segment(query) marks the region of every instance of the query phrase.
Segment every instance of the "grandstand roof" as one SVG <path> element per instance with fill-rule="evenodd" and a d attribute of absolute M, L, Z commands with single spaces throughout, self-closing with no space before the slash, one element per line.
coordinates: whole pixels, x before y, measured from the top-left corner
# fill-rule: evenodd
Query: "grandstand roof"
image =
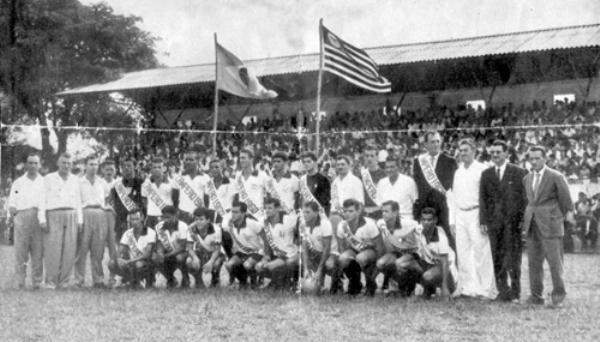
<path fill-rule="evenodd" d="M 462 58 L 562 49 L 600 46 L 600 24 L 596 24 L 545 29 L 476 37 L 376 47 L 365 49 L 379 65 L 388 65 Z M 159 68 L 127 73 L 123 74 L 121 78 L 107 83 L 90 85 L 64 91 L 57 94 L 61 96 L 142 89 L 202 83 L 214 81 L 215 68 L 213 63 L 197 65 Z M 259 76 L 276 75 L 314 71 L 318 69 L 318 53 L 249 60 L 243 62 Z"/>

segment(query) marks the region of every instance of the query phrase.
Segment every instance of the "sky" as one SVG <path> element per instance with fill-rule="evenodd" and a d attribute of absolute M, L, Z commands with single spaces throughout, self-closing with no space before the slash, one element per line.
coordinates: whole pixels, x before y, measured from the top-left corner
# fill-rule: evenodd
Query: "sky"
<path fill-rule="evenodd" d="M 324 25 L 348 42 L 360 47 L 370 47 L 449 39 L 566 26 L 600 23 L 600 1 L 596 0 L 376 0 L 170 0 L 105 0 L 119 14 L 140 16 L 144 21 L 138 25 L 160 39 L 156 45 L 158 61 L 167 66 L 178 66 L 214 62 L 213 33 L 217 33 L 219 42 L 242 59 L 251 59 L 319 52 L 318 21 L 323 17 Z M 98 0 L 80 0 L 84 3 L 96 3 Z"/>

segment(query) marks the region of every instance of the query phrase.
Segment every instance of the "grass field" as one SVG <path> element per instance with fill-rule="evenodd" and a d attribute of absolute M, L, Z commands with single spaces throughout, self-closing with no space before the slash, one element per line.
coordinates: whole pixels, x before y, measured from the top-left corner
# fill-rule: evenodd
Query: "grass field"
<path fill-rule="evenodd" d="M 0 246 L 0 341 L 215 341 L 219 340 L 250 341 L 488 341 L 600 341 L 600 255 L 566 255 L 567 300 L 561 309 L 513 304 L 488 303 L 472 300 L 459 300 L 448 304 L 434 300 L 387 298 L 377 294 L 376 298 L 336 296 L 311 297 L 252 290 L 240 291 L 227 288 L 204 290 L 171 290 L 162 289 L 134 291 L 122 290 L 81 290 L 37 291 L 12 289 L 13 251 L 11 247 Z M 528 286 L 525 275 L 522 283 L 526 297 Z M 523 259 L 523 270 L 526 275 L 526 258 Z"/>

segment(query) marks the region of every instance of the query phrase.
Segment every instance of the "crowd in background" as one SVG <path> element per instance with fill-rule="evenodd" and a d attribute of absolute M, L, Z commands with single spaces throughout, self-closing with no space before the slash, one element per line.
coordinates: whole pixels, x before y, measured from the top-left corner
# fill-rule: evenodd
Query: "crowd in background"
<path fill-rule="evenodd" d="M 598 177 L 600 173 L 600 126 L 600 103 L 592 102 L 582 103 L 559 101 L 549 106 L 543 101 L 535 101 L 529 105 L 515 106 L 511 103 L 498 107 L 484 109 L 468 107 L 457 109 L 441 107 L 412 111 L 403 111 L 390 106 L 375 110 L 350 113 L 337 112 L 325 117 L 321 124 L 320 147 L 320 171 L 333 179 L 336 174 L 332 163 L 340 153 L 354 157 L 356 169 L 360 166 L 362 149 L 369 144 L 379 147 L 379 160 L 383 163 L 388 155 L 393 154 L 402 160 L 402 172 L 411 176 L 414 157 L 423 151 L 423 131 L 437 130 L 442 133 L 444 140 L 444 150 L 451 155 L 455 155 L 458 141 L 465 137 L 474 137 L 478 147 L 478 160 L 485 162 L 490 162 L 489 145 L 496 139 L 506 140 L 510 146 L 510 161 L 529 170 L 526 153 L 529 146 L 539 144 L 545 146 L 549 152 L 548 165 L 565 174 L 575 193 L 582 192 L 590 203 L 579 211 L 581 217 L 591 217 L 596 221 L 600 219 Z M 314 149 L 316 135 L 306 134 L 311 123 L 310 118 L 300 119 L 296 116 L 286 119 L 277 113 L 268 118 L 247 120 L 236 124 L 230 121 L 222 124 L 219 129 L 233 133 L 219 133 L 217 155 L 224 164 L 222 168 L 226 176 L 232 175 L 237 168 L 238 152 L 242 149 L 249 149 L 254 152 L 256 168 L 262 169 L 270 167 L 270 157 L 273 151 L 285 152 L 289 156 L 291 173 L 300 173 L 302 168 L 298 158 L 301 152 Z M 167 172 L 171 175 L 178 173 L 182 164 L 183 151 L 190 149 L 199 151 L 201 168 L 208 169 L 211 153 L 211 136 L 205 133 L 173 132 L 143 132 L 139 135 L 133 133 L 116 136 L 111 153 L 116 161 L 130 155 L 138 160 L 138 171 L 141 176 L 148 175 L 151 156 L 158 155 L 168 160 Z M 177 122 L 176 127 L 182 129 L 207 129 L 203 124 L 191 122 Z M 0 199 L 2 203 L 11 184 L 2 184 Z M 75 164 L 75 172 L 82 169 Z M 46 165 L 41 173 L 49 171 Z"/>

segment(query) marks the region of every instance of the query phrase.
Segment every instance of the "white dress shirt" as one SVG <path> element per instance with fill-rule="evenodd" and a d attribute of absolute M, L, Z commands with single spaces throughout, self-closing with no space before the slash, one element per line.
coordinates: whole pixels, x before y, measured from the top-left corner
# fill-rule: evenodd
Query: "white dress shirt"
<path fill-rule="evenodd" d="M 83 223 L 80 186 L 79 180 L 77 176 L 69 174 L 66 180 L 65 180 L 56 172 L 48 174 L 44 179 L 45 187 L 45 206 L 46 210 L 50 210 L 62 208 L 70 208 L 77 211 L 78 221 L 79 225 Z"/>
<path fill-rule="evenodd" d="M 215 183 L 215 185 L 217 196 L 223 208 L 223 210 L 228 211 L 231 209 L 233 198 L 236 192 L 236 186 L 232 182 L 232 181 L 228 179 L 226 184 L 222 181 L 220 185 L 217 188 Z M 215 210 L 215 204 L 209 198 L 209 209 Z M 204 189 L 207 194 L 209 193 L 207 182 Z M 214 185 L 214 178 L 213 183 Z"/>
<path fill-rule="evenodd" d="M 496 164 L 493 164 L 494 172 L 497 176 L 498 174 L 498 168 L 499 170 L 499 178 L 501 181 L 503 177 L 506 169 L 507 164 L 506 160 L 501 166 L 497 166 Z"/>
<path fill-rule="evenodd" d="M 238 195 L 241 191 L 238 185 L 238 179 L 237 177 L 241 178 L 243 184 L 246 192 L 251 201 L 261 210 L 263 207 L 264 198 L 266 193 L 266 184 L 268 177 L 264 172 L 258 171 L 257 173 L 253 173 L 246 179 L 242 174 L 240 170 L 234 180 L 235 190 Z M 241 201 L 241 194 L 240 199 Z"/>
<path fill-rule="evenodd" d="M 386 177 L 380 180 L 377 184 L 377 204 L 381 206 L 385 201 L 394 201 L 398 203 L 401 216 L 404 219 L 413 219 L 413 205 L 418 197 L 418 192 L 416 184 L 412 178 L 403 174 L 399 174 L 398 178 L 395 183 L 392 184 L 390 178 Z"/>
<path fill-rule="evenodd" d="M 331 186 L 331 192 L 332 190 L 331 199 L 332 211 L 334 211 L 338 208 L 343 208 L 343 202 L 348 199 L 354 199 L 364 205 L 364 193 L 362 181 L 356 176 L 349 172 L 345 177 L 341 178 L 337 176 Z M 333 203 L 337 195 L 338 203 Z M 332 193 L 335 191 L 337 186 L 337 194 Z"/>
<path fill-rule="evenodd" d="M 44 193 L 45 193 L 44 178 L 39 174 L 32 180 L 25 174 L 15 180 L 11 187 L 7 203 L 9 209 L 14 207 L 17 211 L 34 208 L 38 209 L 38 220 L 40 224 L 46 223 Z"/>
<path fill-rule="evenodd" d="M 155 189 L 166 204 L 167 205 L 173 205 L 172 198 L 172 186 L 170 182 L 163 182 L 162 180 L 158 187 L 157 187 L 156 183 L 151 182 L 150 178 L 147 178 L 144 182 L 141 187 L 141 196 L 147 198 L 147 216 L 161 216 L 162 212 L 160 208 L 154 202 L 149 196 L 148 192 L 146 189 L 146 184 L 150 183 L 150 185 Z"/>
<path fill-rule="evenodd" d="M 197 175 L 192 179 L 188 173 L 184 175 L 176 175 L 173 179 L 172 184 L 172 188 L 179 190 L 179 209 L 185 211 L 189 213 L 193 213 L 197 206 L 193 201 L 179 185 L 177 181 L 178 177 L 182 177 L 185 182 L 192 187 L 192 188 L 199 197 L 203 204 L 204 202 L 204 192 L 205 185 L 208 180 L 207 174 Z"/>
<path fill-rule="evenodd" d="M 454 176 L 453 191 L 453 199 L 457 210 L 465 210 L 472 209 L 479 206 L 479 201 L 480 183 L 482 172 L 486 169 L 485 165 L 475 160 L 467 169 L 463 163 L 460 164 Z"/>
<path fill-rule="evenodd" d="M 97 176 L 94 177 L 94 182 L 92 183 L 85 175 L 79 178 L 80 185 L 81 201 L 82 208 L 93 206 L 98 206 L 103 209 L 105 208 L 106 204 L 106 199 L 108 196 L 107 190 L 110 189 L 106 182 L 101 178 Z"/>

